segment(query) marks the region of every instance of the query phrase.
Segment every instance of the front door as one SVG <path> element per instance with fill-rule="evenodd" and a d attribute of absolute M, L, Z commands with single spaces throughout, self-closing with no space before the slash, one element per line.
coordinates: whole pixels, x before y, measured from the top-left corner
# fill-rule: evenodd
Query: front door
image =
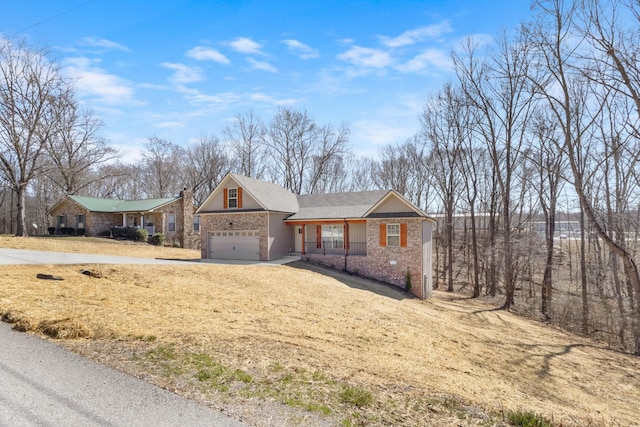
<path fill-rule="evenodd" d="M 302 253 L 302 226 L 295 226 L 295 234 L 294 238 L 295 242 L 295 252 L 298 253 Z"/>

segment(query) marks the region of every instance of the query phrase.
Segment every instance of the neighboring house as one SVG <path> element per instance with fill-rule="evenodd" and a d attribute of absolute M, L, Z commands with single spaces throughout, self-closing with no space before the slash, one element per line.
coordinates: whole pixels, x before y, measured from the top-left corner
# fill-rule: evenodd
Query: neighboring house
<path fill-rule="evenodd" d="M 429 298 L 432 289 L 431 244 L 432 229 L 436 222 L 394 190 L 326 194 L 296 195 L 275 184 L 229 173 L 195 212 L 201 217 L 201 249 L 203 261 L 214 259 L 274 260 L 292 253 L 299 254 L 303 259 L 389 283 L 405 288 L 410 281 L 411 292 L 420 298 Z"/>
<path fill-rule="evenodd" d="M 178 197 L 138 200 L 119 200 L 69 195 L 53 206 L 49 211 L 51 219 L 51 227 L 55 227 L 55 233 L 59 234 L 65 230 L 75 230 L 89 236 L 108 235 L 111 227 L 126 227 L 130 226 L 146 229 L 150 236 L 156 233 L 164 233 L 167 242 L 179 242 L 181 247 L 190 248 L 198 248 L 200 243 L 199 234 L 199 218 L 193 215 L 196 208 L 193 204 L 193 196 L 191 192 L 183 190 Z"/>

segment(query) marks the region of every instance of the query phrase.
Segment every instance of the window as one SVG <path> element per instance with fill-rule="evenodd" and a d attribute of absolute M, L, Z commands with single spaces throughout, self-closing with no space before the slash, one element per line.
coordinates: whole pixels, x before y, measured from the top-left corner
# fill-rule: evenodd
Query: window
<path fill-rule="evenodd" d="M 194 216 L 193 219 L 193 228 L 194 232 L 199 232 L 200 230 L 200 217 L 198 216 Z"/>
<path fill-rule="evenodd" d="M 229 188 L 228 191 L 228 207 L 231 208 L 237 208 L 238 206 L 238 192 L 237 188 Z"/>
<path fill-rule="evenodd" d="M 344 247 L 344 225 L 322 225 L 322 243 L 324 248 L 343 249 Z"/>
<path fill-rule="evenodd" d="M 67 220 L 66 215 L 62 215 L 58 216 L 58 227 L 61 228 L 65 228 L 67 225 Z"/>
<path fill-rule="evenodd" d="M 171 232 L 175 232 L 176 230 L 176 216 L 175 214 L 172 214 L 168 215 L 168 231 Z"/>
<path fill-rule="evenodd" d="M 77 227 L 78 229 L 83 228 L 85 228 L 85 216 L 81 214 L 77 216 Z"/>
<path fill-rule="evenodd" d="M 386 227 L 387 246 L 398 247 L 400 246 L 400 224 L 387 224 Z"/>

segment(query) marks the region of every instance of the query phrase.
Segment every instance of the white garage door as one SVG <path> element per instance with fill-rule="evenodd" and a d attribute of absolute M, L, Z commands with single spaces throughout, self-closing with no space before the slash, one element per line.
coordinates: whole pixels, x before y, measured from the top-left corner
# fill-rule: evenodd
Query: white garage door
<path fill-rule="evenodd" d="M 224 259 L 247 260 L 259 260 L 259 235 L 257 231 L 249 230 L 235 230 L 231 231 L 216 231 L 210 232 L 208 241 L 209 259 Z"/>

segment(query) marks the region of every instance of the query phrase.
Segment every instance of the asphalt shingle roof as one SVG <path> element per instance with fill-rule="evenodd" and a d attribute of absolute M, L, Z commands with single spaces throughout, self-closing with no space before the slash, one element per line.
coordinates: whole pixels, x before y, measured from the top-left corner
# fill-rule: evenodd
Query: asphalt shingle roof
<path fill-rule="evenodd" d="M 382 199 L 389 192 L 385 190 L 324 194 L 297 195 L 297 198 L 300 209 L 288 219 L 293 220 L 344 218 L 361 218 L 368 210 Z"/>
<path fill-rule="evenodd" d="M 297 212 L 299 208 L 296 196 L 291 192 L 276 184 L 271 183 L 235 174 L 230 174 L 233 179 L 243 188 L 243 191 L 248 192 L 254 199 L 258 201 L 264 206 L 265 210 L 280 212 L 288 212 L 292 213 Z"/>

